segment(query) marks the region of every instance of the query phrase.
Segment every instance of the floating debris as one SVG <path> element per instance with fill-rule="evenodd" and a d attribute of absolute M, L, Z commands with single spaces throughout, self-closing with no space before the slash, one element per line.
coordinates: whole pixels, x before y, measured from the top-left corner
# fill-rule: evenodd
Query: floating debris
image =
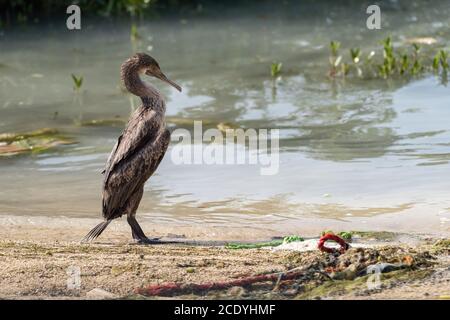
<path fill-rule="evenodd" d="M 437 43 L 437 39 L 436 39 L 432 37 L 415 37 L 417 38 L 412 38 L 406 39 L 406 43 L 412 44 L 416 43 L 417 44 L 431 45 Z"/>
<path fill-rule="evenodd" d="M 218 129 L 222 132 L 227 132 L 225 131 L 236 128 L 232 126 L 234 125 L 224 122 L 222 122 L 216 125 L 217 129 Z"/>
<path fill-rule="evenodd" d="M 195 121 L 201 121 L 202 126 L 205 128 L 216 128 L 221 131 L 225 132 L 230 129 L 236 129 L 239 127 L 231 123 L 225 122 L 216 122 L 211 120 L 205 119 L 197 119 L 168 116 L 165 121 L 170 125 L 176 125 L 174 126 L 188 129 L 193 128 Z M 116 118 L 96 119 L 83 121 L 77 124 L 78 125 L 84 127 L 100 127 L 104 126 L 115 127 L 123 127 L 127 124 L 127 119 L 119 117 L 114 117 Z"/>
<path fill-rule="evenodd" d="M 187 118 L 181 117 L 170 116 L 166 117 L 167 124 L 173 124 L 180 127 L 191 127 L 193 126 L 195 121 L 201 121 L 203 126 L 212 126 L 213 122 L 208 120 L 198 119 Z"/>
<path fill-rule="evenodd" d="M 47 128 L 24 133 L 4 133 L 0 134 L 0 157 L 5 157 L 14 156 L 26 153 L 38 153 L 43 152 L 61 145 L 75 144 L 76 141 L 61 134 L 55 129 Z"/>
<path fill-rule="evenodd" d="M 202 127 L 205 128 L 215 128 L 223 132 L 225 132 L 230 129 L 235 129 L 239 128 L 238 126 L 232 123 L 226 122 L 217 122 L 212 120 L 206 119 L 197 119 L 177 117 L 171 116 L 167 116 L 166 119 L 167 123 L 170 124 L 176 125 L 177 127 L 192 128 L 193 128 L 194 124 L 194 122 L 199 121 L 201 121 Z"/>
<path fill-rule="evenodd" d="M 111 119 L 99 119 L 84 121 L 78 124 L 79 126 L 86 127 L 106 126 L 113 127 L 122 127 L 126 124 L 126 120 L 118 118 L 115 118 Z"/>
<path fill-rule="evenodd" d="M 46 136 L 53 135 L 57 134 L 57 130 L 49 128 L 46 128 L 34 131 L 25 133 L 1 133 L 0 136 L 0 142 L 11 142 L 18 141 L 29 138 L 33 137 L 42 136 Z"/>

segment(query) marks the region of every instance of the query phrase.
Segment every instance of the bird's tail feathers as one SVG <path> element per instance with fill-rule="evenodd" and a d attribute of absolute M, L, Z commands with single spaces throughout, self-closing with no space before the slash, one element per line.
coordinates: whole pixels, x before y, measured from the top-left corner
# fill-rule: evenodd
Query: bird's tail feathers
<path fill-rule="evenodd" d="M 106 228 L 112 220 L 106 220 L 100 223 L 91 230 L 81 241 L 82 242 L 90 242 L 98 237 Z"/>

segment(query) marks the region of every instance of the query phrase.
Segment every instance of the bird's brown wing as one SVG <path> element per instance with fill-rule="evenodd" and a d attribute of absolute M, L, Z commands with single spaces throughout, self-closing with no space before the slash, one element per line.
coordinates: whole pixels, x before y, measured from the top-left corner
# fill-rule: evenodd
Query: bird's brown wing
<path fill-rule="evenodd" d="M 119 142 L 114 154 L 109 165 L 106 170 L 103 192 L 103 214 L 105 218 L 110 219 L 120 216 L 124 213 L 127 201 L 136 189 L 143 186 L 146 180 L 151 176 L 158 166 L 162 159 L 167 149 L 170 139 L 170 134 L 167 129 L 155 131 L 149 130 L 146 135 L 142 135 L 140 139 L 136 139 L 136 130 L 131 135 L 126 130 Z M 130 151 L 125 153 L 125 149 Z"/>
<path fill-rule="evenodd" d="M 121 134 L 118 138 L 116 143 L 113 148 L 107 160 L 105 167 L 102 171 L 102 172 L 100 173 L 105 174 L 108 168 L 111 168 L 111 164 L 113 159 L 114 159 L 115 154 L 123 136 L 123 134 Z"/>
<path fill-rule="evenodd" d="M 151 120 L 154 115 L 154 111 L 143 109 L 145 108 L 139 108 L 132 115 L 126 127 L 118 139 L 107 161 L 104 171 L 105 174 L 104 179 L 104 185 L 108 181 L 110 173 L 122 162 L 132 155 L 148 141 L 154 139 L 160 128 L 155 128 L 155 122 Z"/>

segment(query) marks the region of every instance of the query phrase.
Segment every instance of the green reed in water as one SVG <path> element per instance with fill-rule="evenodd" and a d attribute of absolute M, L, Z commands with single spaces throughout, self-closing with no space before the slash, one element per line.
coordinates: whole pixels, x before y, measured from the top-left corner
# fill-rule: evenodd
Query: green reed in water
<path fill-rule="evenodd" d="M 435 71 L 439 71 L 440 66 L 443 69 L 441 70 L 447 71 L 449 68 L 448 59 L 448 55 L 446 51 L 442 50 L 441 50 L 434 56 L 433 61 L 433 68 Z"/>
<path fill-rule="evenodd" d="M 339 55 L 340 42 L 332 41 L 330 43 L 330 47 L 331 55 L 329 59 L 330 67 L 330 76 L 336 76 L 338 73 L 338 68 L 343 57 Z M 348 70 L 344 70 L 344 74 Z M 346 66 L 343 67 L 346 69 Z"/>
<path fill-rule="evenodd" d="M 133 23 L 131 26 L 130 31 L 130 37 L 132 41 L 135 41 L 139 39 L 140 37 L 138 32 L 137 25 Z"/>
<path fill-rule="evenodd" d="M 383 47 L 383 63 L 380 65 L 378 67 L 380 75 L 385 78 L 392 74 L 394 71 L 396 67 L 396 59 L 394 55 L 394 51 L 391 38 L 389 37 L 382 41 Z"/>
<path fill-rule="evenodd" d="M 282 68 L 282 63 L 280 62 L 273 62 L 270 67 L 271 75 L 274 78 L 280 77 Z"/>
<path fill-rule="evenodd" d="M 351 50 L 350 48 L 350 53 L 352 61 L 354 64 L 358 64 L 360 60 L 361 52 L 360 48 L 352 48 Z"/>
<path fill-rule="evenodd" d="M 74 85 L 74 90 L 79 91 L 81 89 L 83 82 L 83 78 L 82 76 L 78 77 L 76 75 L 72 74 L 71 75 Z"/>
<path fill-rule="evenodd" d="M 351 63 L 344 62 L 341 55 L 339 55 L 340 43 L 336 41 L 330 41 L 330 55 L 329 59 L 330 63 L 329 76 L 334 78 L 339 76 L 344 77 L 352 75 L 351 71 L 354 71 L 358 77 L 373 78 L 381 78 L 413 76 L 417 76 L 432 69 L 438 72 L 442 69 L 442 73 L 445 77 L 449 68 L 447 51 L 440 49 L 431 61 L 431 65 L 426 65 L 430 60 L 428 56 L 421 54 L 421 46 L 416 43 L 412 43 L 412 50 L 407 51 L 403 48 L 401 52 L 395 50 L 390 36 L 382 40 L 382 53 L 383 57 L 381 61 L 374 59 L 376 53 L 372 50 L 364 61 L 361 60 L 362 52 L 359 48 L 350 48 L 350 57 Z"/>

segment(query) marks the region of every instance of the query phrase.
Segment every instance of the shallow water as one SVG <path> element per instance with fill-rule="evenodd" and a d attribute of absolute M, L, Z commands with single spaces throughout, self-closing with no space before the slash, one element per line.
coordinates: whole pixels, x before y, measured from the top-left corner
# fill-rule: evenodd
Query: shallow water
<path fill-rule="evenodd" d="M 421 36 L 434 37 L 447 48 L 450 37 L 450 8 L 446 2 L 437 2 L 432 9 L 420 1 L 406 8 L 393 2 L 383 14 L 384 28 L 380 31 L 367 31 L 364 10 L 310 5 L 291 11 L 287 10 L 247 13 L 239 18 L 192 18 L 184 20 L 144 21 L 139 25 L 140 42 L 130 42 L 128 22 L 86 22 L 80 32 L 69 32 L 55 21 L 52 26 L 20 27 L 4 32 L 0 38 L 0 132 L 26 131 L 47 127 L 56 128 L 75 138 L 79 144 L 57 148 L 55 152 L 0 159 L 0 214 L 11 215 L 85 217 L 100 218 L 102 168 L 122 126 L 80 126 L 80 122 L 98 119 L 128 118 L 131 109 L 140 102 L 121 92 L 119 84 L 119 66 L 135 50 L 148 51 L 157 58 L 164 72 L 183 87 L 183 94 L 153 81 L 167 97 L 167 115 L 187 119 L 199 119 L 212 123 L 225 123 L 244 128 L 280 128 L 280 169 L 276 176 L 261 176 L 258 165 L 175 165 L 167 155 L 156 173 L 147 184 L 139 213 L 140 219 L 168 225 L 243 226 L 273 230 L 280 233 L 301 231 L 309 226 L 377 229 L 448 233 L 450 229 L 449 166 L 450 154 L 449 107 L 450 89 L 432 75 L 406 81 L 353 79 L 333 81 L 326 78 L 329 40 L 340 40 L 344 48 L 359 47 L 367 53 L 390 33 L 400 46 L 403 39 Z M 268 66 L 275 60 L 283 62 L 284 74 L 274 90 Z M 70 73 L 84 76 L 82 93 L 74 93 Z"/>

